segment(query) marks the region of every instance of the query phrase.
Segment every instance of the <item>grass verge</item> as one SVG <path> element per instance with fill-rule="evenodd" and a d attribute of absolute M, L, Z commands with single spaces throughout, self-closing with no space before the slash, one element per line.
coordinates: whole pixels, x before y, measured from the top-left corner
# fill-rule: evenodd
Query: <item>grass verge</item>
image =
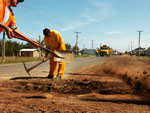
<path fill-rule="evenodd" d="M 36 57 L 38 58 L 28 57 L 5 57 L 5 63 L 2 63 L 2 59 L 0 56 L 0 64 L 4 64 L 15 63 L 30 62 L 35 61 L 40 61 L 44 58 L 41 57 L 41 58 Z"/>
<path fill-rule="evenodd" d="M 40 61 L 44 58 L 42 56 L 41 58 L 35 57 L 36 58 L 30 57 L 17 57 L 13 56 L 15 57 L 5 57 L 5 63 L 2 63 L 2 57 L 0 57 L 0 64 L 4 64 L 15 63 L 30 62 L 36 61 Z M 75 55 L 74 58 L 78 58 L 91 57 L 89 55 L 85 55 L 81 56 Z"/>
<path fill-rule="evenodd" d="M 75 55 L 74 58 L 79 58 L 90 57 L 90 55 L 82 55 L 84 56 L 81 55 L 77 56 L 79 55 Z"/>

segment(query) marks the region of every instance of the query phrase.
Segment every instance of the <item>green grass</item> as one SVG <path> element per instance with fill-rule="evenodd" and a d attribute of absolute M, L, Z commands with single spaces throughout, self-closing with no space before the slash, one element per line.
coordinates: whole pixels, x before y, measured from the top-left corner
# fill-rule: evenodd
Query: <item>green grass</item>
<path fill-rule="evenodd" d="M 74 58 L 80 58 L 89 57 L 89 55 L 82 55 L 84 56 L 81 55 L 77 56 L 79 55 L 75 55 Z"/>
<path fill-rule="evenodd" d="M 38 58 L 34 57 L 36 58 L 30 57 L 5 57 L 5 63 L 2 63 L 2 57 L 0 57 L 0 64 L 5 64 L 16 63 L 29 62 L 37 61 L 41 61 L 43 60 L 42 56 L 41 58 L 36 57 Z M 83 55 L 85 56 L 79 55 L 81 56 L 75 55 L 74 58 L 80 58 L 89 57 L 89 55 Z"/>
<path fill-rule="evenodd" d="M 150 56 L 139 56 L 133 55 L 130 57 L 141 59 L 149 59 L 150 57 Z"/>
<path fill-rule="evenodd" d="M 135 56 L 138 58 L 150 58 L 149 56 Z"/>
<path fill-rule="evenodd" d="M 0 64 L 4 64 L 15 63 L 30 62 L 36 61 L 40 61 L 44 58 L 41 57 L 41 58 L 36 57 L 38 58 L 28 57 L 5 57 L 5 63 L 2 63 L 2 59 L 0 56 Z"/>

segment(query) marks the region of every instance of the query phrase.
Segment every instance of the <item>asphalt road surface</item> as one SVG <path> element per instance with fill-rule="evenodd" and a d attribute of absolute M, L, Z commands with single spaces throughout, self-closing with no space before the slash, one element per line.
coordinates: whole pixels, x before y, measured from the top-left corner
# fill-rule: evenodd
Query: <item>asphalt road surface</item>
<path fill-rule="evenodd" d="M 29 77 L 29 76 L 26 72 L 22 63 L 17 63 L 19 64 L 6 64 L 0 65 L 0 78 L 3 79 L 9 79 L 15 77 Z M 66 68 L 64 78 L 68 77 L 67 76 L 67 72 L 68 73 L 78 70 L 83 67 L 93 65 L 102 61 L 108 58 L 108 57 L 88 57 L 84 58 L 78 58 L 74 59 L 74 63 L 68 63 L 66 64 Z M 46 77 L 48 75 L 49 71 L 49 61 L 47 62 L 42 64 L 36 68 L 30 71 L 30 73 L 32 76 L 33 77 Z M 26 63 L 27 68 L 28 68 L 38 63 L 38 62 L 40 62 L 41 61 L 36 62 L 38 61 L 34 62 Z"/>

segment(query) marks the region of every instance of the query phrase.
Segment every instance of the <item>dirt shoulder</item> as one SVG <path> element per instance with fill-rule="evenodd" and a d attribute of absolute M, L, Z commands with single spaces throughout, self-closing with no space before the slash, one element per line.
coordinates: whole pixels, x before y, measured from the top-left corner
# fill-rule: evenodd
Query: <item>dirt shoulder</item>
<path fill-rule="evenodd" d="M 141 112 L 148 113 L 150 110 L 150 103 L 148 99 L 142 97 L 149 97 L 148 93 L 149 89 L 148 85 L 144 90 L 142 85 L 149 83 L 149 66 L 150 62 L 149 59 L 141 59 L 126 57 L 116 57 L 114 58 L 110 58 L 102 62 L 93 64 L 86 67 L 75 70 L 68 73 L 69 77 L 62 80 L 50 80 L 43 77 L 36 77 L 33 79 L 27 78 L 29 77 L 15 78 L 15 77 L 10 80 L 6 80 L 0 81 L 0 113 L 35 113 L 70 112 L 99 112 L 110 113 L 114 112 L 129 113 L 127 112 L 134 113 Z M 139 89 L 136 88 L 137 81 L 140 82 Z M 123 77 L 125 73 L 126 77 Z M 144 79 L 143 76 L 145 81 L 140 81 Z M 140 91 L 141 93 L 136 92 Z"/>

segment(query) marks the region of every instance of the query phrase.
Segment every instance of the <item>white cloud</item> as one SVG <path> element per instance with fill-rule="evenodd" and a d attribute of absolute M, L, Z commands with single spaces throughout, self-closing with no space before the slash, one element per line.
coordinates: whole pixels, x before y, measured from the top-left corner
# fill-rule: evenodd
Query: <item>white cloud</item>
<path fill-rule="evenodd" d="M 75 21 L 69 24 L 65 27 L 60 30 L 63 31 L 67 31 L 72 30 L 76 28 L 81 27 L 88 24 L 87 22 L 81 21 Z"/>
<path fill-rule="evenodd" d="M 111 32 L 106 32 L 106 34 L 113 35 L 118 35 L 123 34 L 119 31 L 113 31 Z"/>
<path fill-rule="evenodd" d="M 73 30 L 77 28 L 82 27 L 86 25 L 101 21 L 109 18 L 113 15 L 114 15 L 114 10 L 113 12 L 112 6 L 111 4 L 102 2 L 98 0 L 88 0 L 88 1 L 90 5 L 90 9 L 89 7 L 85 9 L 81 12 L 79 16 L 82 19 L 78 20 L 73 20 L 69 23 L 65 27 L 60 29 L 62 31 L 66 31 Z"/>

